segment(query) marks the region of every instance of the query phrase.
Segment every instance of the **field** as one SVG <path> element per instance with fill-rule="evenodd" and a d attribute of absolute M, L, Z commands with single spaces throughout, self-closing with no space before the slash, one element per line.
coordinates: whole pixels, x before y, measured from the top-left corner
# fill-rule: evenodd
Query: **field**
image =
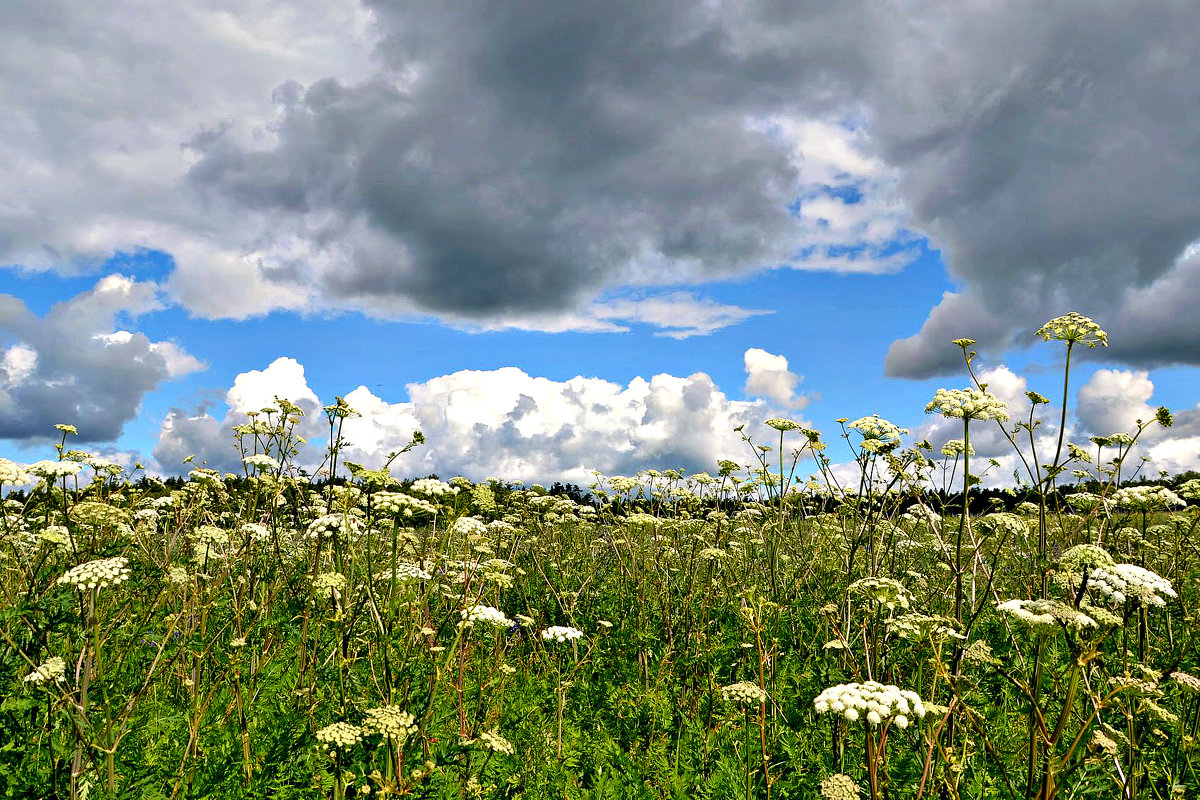
<path fill-rule="evenodd" d="M 785 419 L 766 420 L 771 441 L 746 440 L 749 464 L 721 462 L 708 474 L 648 470 L 630 477 L 600 475 L 589 493 L 493 481 L 402 479 L 339 460 L 340 426 L 353 411 L 342 402 L 329 407 L 330 441 L 320 481 L 298 472 L 297 409 L 285 400 L 234 430 L 246 467 L 243 476 L 193 469 L 185 481 L 126 480 L 115 465 L 69 448 L 66 424 L 57 458 L 24 466 L 0 459 L 0 483 L 26 487 L 6 499 L 0 567 L 0 796 L 65 798 L 412 797 L 654 798 L 1195 797 L 1200 694 L 1197 602 L 1200 598 L 1200 480 L 1180 478 L 1123 486 L 1122 463 L 1143 429 L 1172 422 L 1166 410 L 1129 433 L 1027 454 L 1028 480 L 1011 490 L 983 492 L 972 475 L 970 431 L 1008 421 L 1002 403 L 974 386 L 938 394 L 927 410 L 962 420 L 964 438 L 938 454 L 920 446 L 901 450 L 899 429 L 873 416 L 842 424 L 863 476 L 857 486 L 837 486 L 820 435 Z M 933 491 L 946 464 L 958 478 L 953 491 Z M 1052 338 L 1087 344 L 1085 327 Z M 1005 427 L 1016 443 L 1022 424 Z"/>

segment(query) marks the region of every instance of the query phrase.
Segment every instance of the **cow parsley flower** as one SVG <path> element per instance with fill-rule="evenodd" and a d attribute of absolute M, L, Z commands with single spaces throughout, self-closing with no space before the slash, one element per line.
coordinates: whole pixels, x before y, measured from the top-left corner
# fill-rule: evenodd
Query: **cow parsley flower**
<path fill-rule="evenodd" d="M 131 573 L 128 564 L 128 560 L 123 556 L 90 561 L 72 568 L 57 580 L 58 584 L 74 586 L 78 590 L 96 590 L 119 584 L 128 579 Z"/>
<path fill-rule="evenodd" d="M 583 636 L 583 632 L 573 627 L 561 626 L 551 626 L 542 631 L 541 638 L 545 641 L 555 641 L 561 643 L 577 640 Z"/>
<path fill-rule="evenodd" d="M 1007 404 L 994 395 L 974 388 L 969 388 L 949 390 L 941 388 L 936 391 L 934 399 L 926 406 L 926 413 L 941 413 L 944 417 L 953 418 L 1005 421 L 1009 419 Z"/>
<path fill-rule="evenodd" d="M 1108 347 L 1107 333 L 1093 320 L 1072 310 L 1066 315 L 1055 318 L 1047 322 L 1036 331 L 1035 335 L 1040 336 L 1046 341 L 1057 340 L 1067 342 L 1071 344 L 1082 343 L 1091 348 L 1101 345 Z"/>
<path fill-rule="evenodd" d="M 48 682 L 65 682 L 66 661 L 60 657 L 51 657 L 23 678 L 23 682 L 41 685 Z"/>

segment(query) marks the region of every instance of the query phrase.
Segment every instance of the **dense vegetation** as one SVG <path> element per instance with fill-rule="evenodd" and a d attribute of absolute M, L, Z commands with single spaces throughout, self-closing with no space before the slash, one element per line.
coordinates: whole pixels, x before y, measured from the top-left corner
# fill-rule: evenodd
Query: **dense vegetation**
<path fill-rule="evenodd" d="M 900 448 L 901 430 L 875 416 L 844 424 L 862 476 L 855 487 L 837 487 L 819 435 L 782 418 L 766 421 L 779 440 L 747 446 L 755 462 L 716 464 L 716 475 L 647 471 L 633 477 L 598 476 L 591 495 L 461 479 L 405 481 L 338 460 L 341 424 L 353 411 L 342 402 L 329 407 L 330 444 L 321 483 L 295 471 L 297 408 L 285 400 L 235 430 L 247 474 L 223 476 L 198 467 L 184 482 L 128 481 L 107 461 L 60 444 L 58 458 L 26 466 L 0 459 L 0 484 L 29 486 L 5 500 L 0 558 L 0 795 L 12 797 L 454 797 L 673 798 L 1034 797 L 1161 798 L 1195 795 L 1200 695 L 1196 609 L 1200 594 L 1200 480 L 1122 486 L 1122 462 L 1144 429 L 1172 421 L 1165 409 L 1133 431 L 1093 440 L 1096 452 L 1061 440 L 1046 453 L 1022 450 L 1028 479 L 990 503 L 934 492 L 942 465 L 951 463 L 969 495 L 979 494 L 970 467 L 972 426 L 1005 424 L 1005 406 L 977 386 L 938 394 L 927 410 L 962 420 L 964 436 L 937 460 L 927 447 Z M 1096 342 L 1096 331 L 1070 315 L 1048 337 L 1072 346 Z M 818 479 L 796 483 L 794 465 L 811 456 Z M 1041 424 L 1032 417 L 1003 430 L 1015 441 Z"/>

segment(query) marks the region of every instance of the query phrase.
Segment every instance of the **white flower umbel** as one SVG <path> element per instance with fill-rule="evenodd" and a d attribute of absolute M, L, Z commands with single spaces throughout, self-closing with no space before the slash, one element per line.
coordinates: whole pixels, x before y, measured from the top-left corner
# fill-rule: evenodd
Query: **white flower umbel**
<path fill-rule="evenodd" d="M 989 393 L 970 387 L 969 388 L 949 390 L 943 388 L 937 390 L 933 399 L 926 407 L 926 413 L 939 413 L 946 417 L 980 420 L 993 420 L 1005 421 L 1009 419 L 1008 409 L 1004 401 Z"/>
<path fill-rule="evenodd" d="M 316 732 L 316 738 L 324 749 L 347 749 L 360 743 L 365 733 L 362 728 L 345 722 L 336 722 Z"/>
<path fill-rule="evenodd" d="M 265 454 L 254 454 L 244 458 L 243 463 L 252 468 L 259 470 L 273 472 L 277 471 L 280 467 L 280 463 L 274 458 Z"/>
<path fill-rule="evenodd" d="M 1162 486 L 1131 486 L 1117 489 L 1110 498 L 1110 502 L 1118 508 L 1135 511 L 1150 511 L 1184 507 L 1186 502 L 1171 490 Z"/>
<path fill-rule="evenodd" d="M 877 452 L 890 450 L 900 443 L 902 435 L 909 433 L 908 429 L 900 428 L 887 420 L 880 418 L 878 414 L 860 418 L 848 424 L 847 427 L 859 431 L 863 437 L 861 448 L 868 452 Z"/>
<path fill-rule="evenodd" d="M 551 626 L 542 631 L 541 638 L 545 641 L 553 641 L 561 643 L 580 639 L 583 635 L 582 631 L 573 627 L 565 626 Z"/>
<path fill-rule="evenodd" d="M 878 725 L 886 721 L 891 721 L 901 728 L 907 728 L 912 715 L 922 719 L 927 712 L 921 698 L 914 692 L 872 681 L 862 683 L 841 684 L 825 689 L 814 701 L 814 708 L 819 713 L 833 713 L 841 715 L 851 723 L 863 717 L 869 725 Z"/>
<path fill-rule="evenodd" d="M 1028 626 L 1037 634 L 1046 635 L 1060 631 L 1065 627 L 1078 631 L 1099 626 L 1094 618 L 1059 601 L 1046 599 L 1030 600 L 1014 599 L 997 604 L 997 608 L 1000 612 L 1008 615 Z"/>
<path fill-rule="evenodd" d="M 500 754 L 510 755 L 514 754 L 515 750 L 511 742 L 494 731 L 480 733 L 478 740 L 481 745 L 487 749 Z"/>
<path fill-rule="evenodd" d="M 74 461 L 58 461 L 42 460 L 30 465 L 27 469 L 28 472 L 38 477 L 51 481 L 78 474 L 82 469 L 83 465 Z"/>
<path fill-rule="evenodd" d="M 1152 571 L 1133 564 L 1118 564 L 1110 566 L 1098 566 L 1089 574 L 1089 586 L 1115 606 L 1122 604 L 1128 599 L 1134 599 L 1150 606 L 1164 606 L 1169 599 L 1175 599 L 1177 595 L 1170 582 Z"/>
<path fill-rule="evenodd" d="M 414 715 L 394 706 L 389 705 L 382 707 L 367 709 L 363 727 L 368 731 L 388 736 L 397 741 L 402 742 L 417 731 L 418 727 Z"/>
<path fill-rule="evenodd" d="M 97 590 L 122 583 L 131 576 L 127 558 L 121 556 L 91 561 L 72 568 L 57 580 L 57 584 L 70 585 L 81 591 L 90 590 Z"/>
<path fill-rule="evenodd" d="M 496 608 L 480 604 L 475 604 L 460 612 L 465 624 L 470 625 L 479 622 L 498 628 L 508 628 L 514 625 L 513 621 L 506 616 L 503 612 Z"/>
<path fill-rule="evenodd" d="M 51 657 L 23 678 L 23 682 L 37 684 L 41 684 L 49 682 L 65 682 L 66 661 L 60 657 Z"/>
<path fill-rule="evenodd" d="M 743 705 L 757 705 L 768 701 L 769 697 L 768 693 L 756 684 L 751 682 L 743 681 L 723 687 L 721 691 L 724 700 Z"/>
<path fill-rule="evenodd" d="M 1102 345 L 1108 347 L 1107 334 L 1094 320 L 1073 311 L 1066 315 L 1055 318 L 1047 322 L 1034 334 L 1040 336 L 1046 341 L 1057 340 L 1067 342 L 1071 344 L 1078 343 L 1086 344 L 1090 348 Z"/>

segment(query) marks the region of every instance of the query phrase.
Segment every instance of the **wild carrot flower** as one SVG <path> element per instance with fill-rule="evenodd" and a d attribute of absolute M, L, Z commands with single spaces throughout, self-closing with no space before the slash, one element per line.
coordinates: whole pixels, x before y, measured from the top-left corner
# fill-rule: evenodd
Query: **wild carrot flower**
<path fill-rule="evenodd" d="M 58 682 L 65 681 L 66 661 L 60 657 L 51 657 L 23 678 L 23 682 L 37 684 L 41 684 L 53 681 Z"/>
<path fill-rule="evenodd" d="M 119 584 L 131 577 L 127 558 L 120 556 L 111 558 L 90 561 L 72 568 L 57 580 L 58 584 L 74 586 L 77 590 L 100 589 Z"/>

